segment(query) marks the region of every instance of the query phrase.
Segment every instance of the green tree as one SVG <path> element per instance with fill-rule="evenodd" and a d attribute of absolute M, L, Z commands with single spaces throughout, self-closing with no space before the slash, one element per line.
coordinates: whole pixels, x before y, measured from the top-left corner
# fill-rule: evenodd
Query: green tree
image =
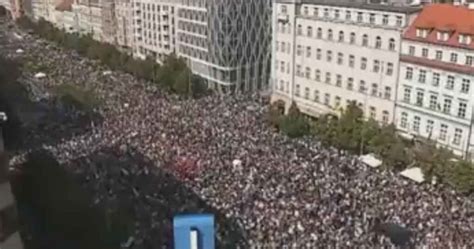
<path fill-rule="evenodd" d="M 461 161 L 456 163 L 451 167 L 449 169 L 448 173 L 446 174 L 446 178 L 449 184 L 453 186 L 457 191 L 468 194 L 474 193 L 474 167 L 472 163 L 465 161 Z"/>
<path fill-rule="evenodd" d="M 291 138 L 295 138 L 310 134 L 309 133 L 309 125 L 306 119 L 302 116 L 294 116 L 286 115 L 281 118 L 279 124 L 280 129 L 288 136 Z"/>
<path fill-rule="evenodd" d="M 191 88 L 190 87 L 191 77 L 192 73 L 188 69 L 184 69 L 184 70 L 179 71 L 177 76 L 175 77 L 174 82 L 172 86 L 173 91 L 178 94 L 186 96 L 190 95 Z"/>
<path fill-rule="evenodd" d="M 425 141 L 414 144 L 416 145 L 411 149 L 416 164 L 421 168 L 427 179 L 431 179 L 431 177 L 436 176 L 443 179 L 445 167 L 450 164 L 450 160 L 452 156 L 451 152 L 442 148 L 438 148 L 434 142 L 430 141 Z"/>

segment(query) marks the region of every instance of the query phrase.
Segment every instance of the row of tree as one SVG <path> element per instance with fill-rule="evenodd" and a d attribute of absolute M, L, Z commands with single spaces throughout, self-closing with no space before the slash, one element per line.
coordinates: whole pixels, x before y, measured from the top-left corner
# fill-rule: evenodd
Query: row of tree
<path fill-rule="evenodd" d="M 298 137 L 308 135 L 314 135 L 326 146 L 331 146 L 340 150 L 348 151 L 357 154 L 373 153 L 383 160 L 384 166 L 393 170 L 399 171 L 408 167 L 419 166 L 429 181 L 434 177 L 439 181 L 451 185 L 461 192 L 466 193 L 474 193 L 474 164 L 457 158 L 447 149 L 437 146 L 435 142 L 428 140 L 415 139 L 409 140 L 400 136 L 393 125 L 382 125 L 372 119 L 366 120 L 362 111 L 355 102 L 350 104 L 337 115 L 329 114 L 320 116 L 316 119 L 310 119 L 301 113 L 295 103 L 291 105 L 286 115 L 281 114 L 284 107 L 284 102 L 275 102 L 270 108 L 268 118 L 271 125 L 291 137 Z"/>
<path fill-rule="evenodd" d="M 77 33 L 69 33 L 57 28 L 52 24 L 42 19 L 36 22 L 32 21 L 26 17 L 22 17 L 16 22 L 19 26 L 36 34 L 43 38 L 53 42 L 64 48 L 75 50 L 81 55 L 99 61 L 113 70 L 119 70 L 127 72 L 137 77 L 142 78 L 155 83 L 172 92 L 186 96 L 199 97 L 207 92 L 206 84 L 202 78 L 192 73 L 183 58 L 177 58 L 174 54 L 167 57 L 162 65 L 157 64 L 155 60 L 151 58 L 147 58 L 144 60 L 134 58 L 128 54 L 120 51 L 113 45 L 94 40 L 91 35 L 81 35 Z"/>

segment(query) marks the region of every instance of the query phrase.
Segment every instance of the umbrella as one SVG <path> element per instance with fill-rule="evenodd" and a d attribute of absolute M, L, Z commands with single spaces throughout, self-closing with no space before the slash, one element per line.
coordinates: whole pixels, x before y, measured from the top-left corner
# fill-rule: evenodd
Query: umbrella
<path fill-rule="evenodd" d="M 391 223 L 385 223 L 380 225 L 380 228 L 382 232 L 385 236 L 389 237 L 392 243 L 397 246 L 402 246 L 409 245 L 412 234 L 413 233 L 409 230 L 397 224 Z"/>

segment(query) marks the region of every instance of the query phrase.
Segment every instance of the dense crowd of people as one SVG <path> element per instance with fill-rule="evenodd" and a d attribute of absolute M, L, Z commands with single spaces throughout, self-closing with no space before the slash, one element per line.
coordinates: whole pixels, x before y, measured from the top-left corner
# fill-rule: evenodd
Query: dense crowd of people
<path fill-rule="evenodd" d="M 34 60 L 48 68 L 46 78 L 34 79 L 35 72 L 26 70 L 22 76 L 22 82 L 32 82 L 40 88 L 34 94 L 44 93 L 38 99 L 50 99 L 49 91 L 59 84 L 70 83 L 92 90 L 104 101 L 97 111 L 101 117 L 101 121 L 93 122 L 80 132 L 76 131 L 58 141 L 49 140 L 52 134 L 68 133 L 69 125 L 40 126 L 30 138 L 55 155 L 59 162 L 70 165 L 71 170 L 83 171 L 88 169 L 91 180 L 101 178 L 98 173 L 105 160 L 95 161 L 89 157 L 112 150 L 118 161 L 137 152 L 151 162 L 151 167 L 139 162 L 116 163 L 108 166 L 117 172 L 115 178 L 153 174 L 155 168 L 163 169 L 178 178 L 180 182 L 211 206 L 223 213 L 226 218 L 234 220 L 242 233 L 241 241 L 235 243 L 253 248 L 353 248 L 391 248 L 393 244 L 388 236 L 382 236 L 385 224 L 396 224 L 411 231 L 411 245 L 415 248 L 474 248 L 474 206 L 471 197 L 461 196 L 446 188 L 428 184 L 418 185 L 389 171 L 375 170 L 363 164 L 354 156 L 321 146 L 315 138 L 291 139 L 270 129 L 265 120 L 268 99 L 258 94 L 243 96 L 222 96 L 214 95 L 197 99 L 189 99 L 169 94 L 148 83 L 121 72 L 103 73 L 108 70 L 94 62 L 79 57 L 71 51 L 64 51 L 24 33 L 18 45 L 24 52 L 19 54 L 13 49 L 1 51 L 15 60 Z M 138 178 L 133 181 L 120 181 L 107 176 L 107 181 L 131 184 L 127 191 L 137 198 L 151 198 L 153 188 L 143 195 Z M 135 235 L 135 248 L 157 248 L 144 245 L 162 235 L 140 229 Z M 104 185 L 95 189 L 98 202 L 106 202 L 112 187 Z M 149 212 L 161 212 L 152 208 Z M 12 162 L 20 160 L 18 155 Z"/>

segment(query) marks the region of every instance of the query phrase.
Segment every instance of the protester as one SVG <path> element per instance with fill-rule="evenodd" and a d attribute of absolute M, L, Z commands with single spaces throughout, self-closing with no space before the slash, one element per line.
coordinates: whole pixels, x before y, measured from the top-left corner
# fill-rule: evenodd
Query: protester
<path fill-rule="evenodd" d="M 44 79 L 34 79 L 34 72 L 24 72 L 22 80 L 24 84 L 37 86 L 40 100 L 51 98 L 49 91 L 58 85 L 67 83 L 93 90 L 104 101 L 98 110 L 103 119 L 86 130 L 59 143 L 47 143 L 49 135 L 68 131 L 69 126 L 45 126 L 30 135 L 42 141 L 41 146 L 51 151 L 61 163 L 74 162 L 81 167 L 76 159 L 95 154 L 106 148 L 116 148 L 117 157 L 124 157 L 128 150 L 143 154 L 158 167 L 162 167 L 172 173 L 204 200 L 238 222 L 245 232 L 245 240 L 253 248 L 281 248 L 285 245 L 292 248 L 391 248 L 391 240 L 377 229 L 379 223 L 396 224 L 411 231 L 415 248 L 474 248 L 474 206 L 471 199 L 457 194 L 445 187 L 415 184 L 388 171 L 371 169 L 360 162 L 354 156 L 321 146 L 315 138 L 290 139 L 271 130 L 266 123 L 267 100 L 257 94 L 249 96 L 211 96 L 198 99 L 186 99 L 161 91 L 151 83 L 140 80 L 119 71 L 104 75 L 106 69 L 71 52 L 62 51 L 25 34 L 22 54 L 13 53 L 18 47 L 3 52 L 16 59 L 41 58 L 41 63 L 49 68 Z M 121 178 L 131 173 L 126 168 L 122 168 Z M 18 164 L 19 156 L 11 162 Z M 93 160 L 82 164 L 95 164 Z"/>

